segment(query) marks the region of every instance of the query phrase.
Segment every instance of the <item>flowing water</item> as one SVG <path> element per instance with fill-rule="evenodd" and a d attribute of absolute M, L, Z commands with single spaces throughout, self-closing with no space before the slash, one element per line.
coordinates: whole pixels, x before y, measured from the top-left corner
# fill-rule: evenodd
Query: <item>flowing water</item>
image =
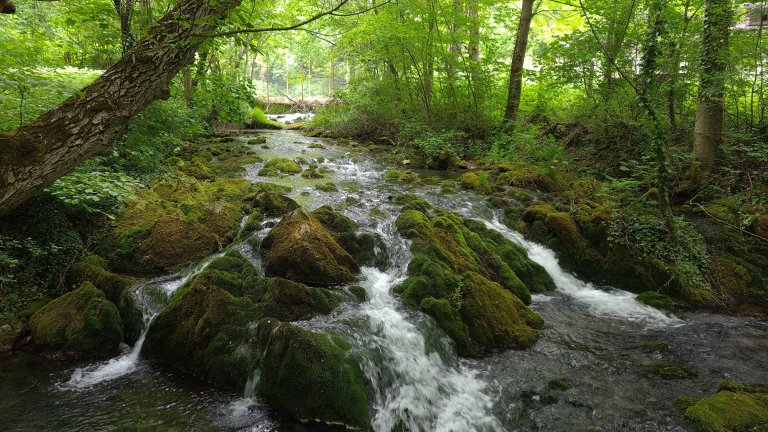
<path fill-rule="evenodd" d="M 342 212 L 360 223 L 361 228 L 385 240 L 376 267 L 363 267 L 362 279 L 369 300 L 361 304 L 345 304 L 329 315 L 296 324 L 319 332 L 329 328 L 347 336 L 369 382 L 372 404 L 372 430 L 445 431 L 589 430 L 608 431 L 687 431 L 669 407 L 676 396 L 710 394 L 722 378 L 755 383 L 768 377 L 768 322 L 690 311 L 671 316 L 635 302 L 633 294 L 584 282 L 560 268 L 553 252 L 499 223 L 482 198 L 469 193 L 439 194 L 436 186 L 444 174 L 424 172 L 425 186 L 392 185 L 382 180 L 386 165 L 378 156 L 287 131 L 265 132 L 270 149 L 254 148 L 264 157 L 300 157 L 333 170 L 327 179 L 264 179 L 257 175 L 260 164 L 247 167 L 247 178 L 253 181 L 273 181 L 294 187 L 290 196 L 311 210 L 324 204 L 342 205 Z M 542 265 L 556 281 L 556 291 L 534 296 L 532 306 L 547 322 L 538 343 L 529 350 L 501 352 L 480 360 L 458 360 L 451 344 L 428 316 L 403 309 L 391 289 L 404 278 L 410 255 L 407 242 L 396 234 L 393 224 L 399 208 L 389 202 L 392 196 L 404 192 L 417 193 L 437 205 L 480 220 L 526 249 L 531 259 Z M 141 357 L 142 335 L 133 347 L 125 347 L 122 356 L 96 363 L 53 362 L 23 353 L 0 361 L 0 431 L 118 430 L 277 431 L 326 430 L 289 422 L 257 400 L 258 371 L 249 379 L 243 395 L 224 394 L 195 379 L 163 368 Z M 213 256 L 183 272 L 143 282 L 134 287 L 149 322 L 176 289 L 201 271 Z M 680 364 L 696 368 L 696 378 L 666 381 L 653 373 L 654 367 L 664 364 Z M 260 269 L 260 258 L 247 242 L 233 246 Z M 331 180 L 339 186 L 339 192 L 316 192 L 313 186 Z M 277 220 L 271 220 L 255 235 L 263 237 Z M 326 149 L 308 149 L 312 143 L 322 143 Z"/>

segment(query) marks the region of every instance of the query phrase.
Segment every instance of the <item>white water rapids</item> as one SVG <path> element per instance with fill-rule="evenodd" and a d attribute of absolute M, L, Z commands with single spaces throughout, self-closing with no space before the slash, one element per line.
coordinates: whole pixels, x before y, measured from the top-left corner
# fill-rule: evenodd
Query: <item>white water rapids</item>
<path fill-rule="evenodd" d="M 617 289 L 603 290 L 595 288 L 591 283 L 584 282 L 561 268 L 554 252 L 542 245 L 528 241 L 519 233 L 507 227 L 496 218 L 491 221 L 484 221 L 488 228 L 498 231 L 508 239 L 524 247 L 528 253 L 529 258 L 543 267 L 553 279 L 558 290 L 585 305 L 594 315 L 643 323 L 649 328 L 660 328 L 683 325 L 683 321 L 672 315 L 668 315 L 657 309 L 637 302 L 635 294 Z"/>

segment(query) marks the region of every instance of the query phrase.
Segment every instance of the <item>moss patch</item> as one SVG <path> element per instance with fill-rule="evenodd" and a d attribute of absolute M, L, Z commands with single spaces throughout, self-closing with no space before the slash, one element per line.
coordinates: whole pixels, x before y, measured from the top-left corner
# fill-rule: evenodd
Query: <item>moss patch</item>
<path fill-rule="evenodd" d="M 530 301 L 530 289 L 538 292 L 554 288 L 554 283 L 543 268 L 529 260 L 521 247 L 507 240 L 500 234 L 487 228 L 480 222 L 461 218 L 455 214 L 439 210 L 433 215 L 411 208 L 420 206 L 407 205 L 396 221 L 396 226 L 401 235 L 411 239 L 413 258 L 408 267 L 409 278 L 396 288 L 407 306 L 418 307 L 436 319 L 441 328 L 454 340 L 461 355 L 480 355 L 497 348 L 521 348 L 531 346 L 537 339 L 536 328 L 542 324 L 541 318 L 524 305 Z"/>
<path fill-rule="evenodd" d="M 345 283 L 354 281 L 359 270 L 359 266 L 352 256 L 342 248 L 311 212 L 299 208 L 284 217 L 262 242 L 261 247 L 265 270 L 267 276 L 277 276 L 296 281 L 313 285 L 329 285 Z"/>
<path fill-rule="evenodd" d="M 116 306 L 105 298 L 104 294 L 87 281 L 81 287 L 62 296 L 37 311 L 30 320 L 33 342 L 38 346 L 47 350 L 59 352 L 76 358 L 93 357 L 108 357 L 116 354 L 122 337 L 122 328 L 119 313 Z"/>

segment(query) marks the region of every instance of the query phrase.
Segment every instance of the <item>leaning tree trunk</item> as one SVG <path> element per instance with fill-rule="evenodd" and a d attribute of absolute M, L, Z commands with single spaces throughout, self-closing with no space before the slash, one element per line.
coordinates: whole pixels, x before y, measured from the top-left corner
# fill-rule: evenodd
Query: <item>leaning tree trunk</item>
<path fill-rule="evenodd" d="M 723 119 L 723 103 L 725 92 L 725 77 L 728 60 L 728 41 L 732 16 L 730 0 L 706 0 L 701 62 L 700 81 L 698 93 L 698 102 L 694 133 L 694 152 L 699 163 L 698 169 L 694 171 L 693 177 L 697 180 L 713 171 L 716 163 L 716 151 L 722 141 Z"/>
<path fill-rule="evenodd" d="M 508 132 L 513 133 L 519 110 L 522 88 L 522 78 L 524 66 L 525 56 L 533 13 L 533 7 L 535 0 L 523 0 L 513 56 L 511 62 L 508 96 L 504 118 Z"/>
<path fill-rule="evenodd" d="M 212 31 L 219 21 L 240 4 L 242 0 L 221 0 L 214 2 L 195 0 L 181 0 L 174 9 L 160 19 L 145 38 L 141 40 L 116 63 L 78 95 L 73 96 L 32 123 L 6 136 L 0 136 L 0 214 L 6 213 L 37 193 L 94 155 L 105 153 L 124 132 L 129 121 L 153 101 L 168 98 L 170 81 L 182 68 L 192 63 L 196 51 L 204 39 L 200 34 Z"/>

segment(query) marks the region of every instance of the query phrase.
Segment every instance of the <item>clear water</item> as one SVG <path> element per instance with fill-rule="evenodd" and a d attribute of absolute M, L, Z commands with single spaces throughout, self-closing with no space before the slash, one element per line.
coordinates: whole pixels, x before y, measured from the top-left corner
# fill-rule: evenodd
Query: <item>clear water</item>
<path fill-rule="evenodd" d="M 311 180 L 298 178 L 268 179 L 257 176 L 260 164 L 247 167 L 247 177 L 253 181 L 272 181 L 294 187 L 291 197 L 310 209 L 355 198 L 342 211 L 360 223 L 362 229 L 382 236 L 387 246 L 388 266 L 362 269 L 368 302 L 344 305 L 328 316 L 296 324 L 318 331 L 331 328 L 348 336 L 369 380 L 373 403 L 372 430 L 446 431 L 589 430 L 614 431 L 684 431 L 685 427 L 668 407 L 677 396 L 711 394 L 718 381 L 726 378 L 749 382 L 763 382 L 768 374 L 768 323 L 759 320 L 691 312 L 669 315 L 637 303 L 631 293 L 589 284 L 562 270 L 552 252 L 527 240 L 498 222 L 481 197 L 465 192 L 443 196 L 436 185 L 445 174 L 424 173 L 425 186 L 395 185 L 382 181 L 386 166 L 374 153 L 337 146 L 331 141 L 304 137 L 289 131 L 265 132 L 269 149 L 253 146 L 267 160 L 272 157 L 301 157 L 332 169 L 327 179 Z M 547 321 L 538 343 L 530 350 L 501 352 L 481 360 L 459 360 L 450 343 L 426 315 L 403 309 L 390 289 L 404 277 L 409 256 L 407 243 L 394 233 L 393 223 L 398 207 L 390 204 L 390 197 L 403 192 L 418 193 L 439 206 L 485 221 L 487 225 L 528 249 L 530 257 L 545 267 L 556 282 L 557 291 L 534 297 L 533 308 Z M 24 354 L 0 360 L 0 431 L 117 430 L 276 431 L 326 430 L 319 426 L 295 424 L 270 411 L 254 394 L 260 374 L 255 370 L 242 395 L 222 394 L 196 379 L 170 371 L 140 357 L 141 339 L 117 358 L 95 363 L 54 362 Z M 137 290 L 150 320 L 171 293 L 205 266 L 210 258 L 187 271 L 143 283 Z M 698 369 L 698 377 L 687 380 L 663 380 L 650 371 L 655 364 L 681 363 Z M 259 267 L 258 254 L 246 243 L 234 246 Z M 316 192 L 313 186 L 331 180 L 339 186 L 340 192 Z M 548 388 L 549 380 L 564 379 L 571 385 L 567 391 Z M 669 350 L 654 350 L 660 340 L 669 345 Z M 311 143 L 322 143 L 326 149 L 308 149 Z"/>

